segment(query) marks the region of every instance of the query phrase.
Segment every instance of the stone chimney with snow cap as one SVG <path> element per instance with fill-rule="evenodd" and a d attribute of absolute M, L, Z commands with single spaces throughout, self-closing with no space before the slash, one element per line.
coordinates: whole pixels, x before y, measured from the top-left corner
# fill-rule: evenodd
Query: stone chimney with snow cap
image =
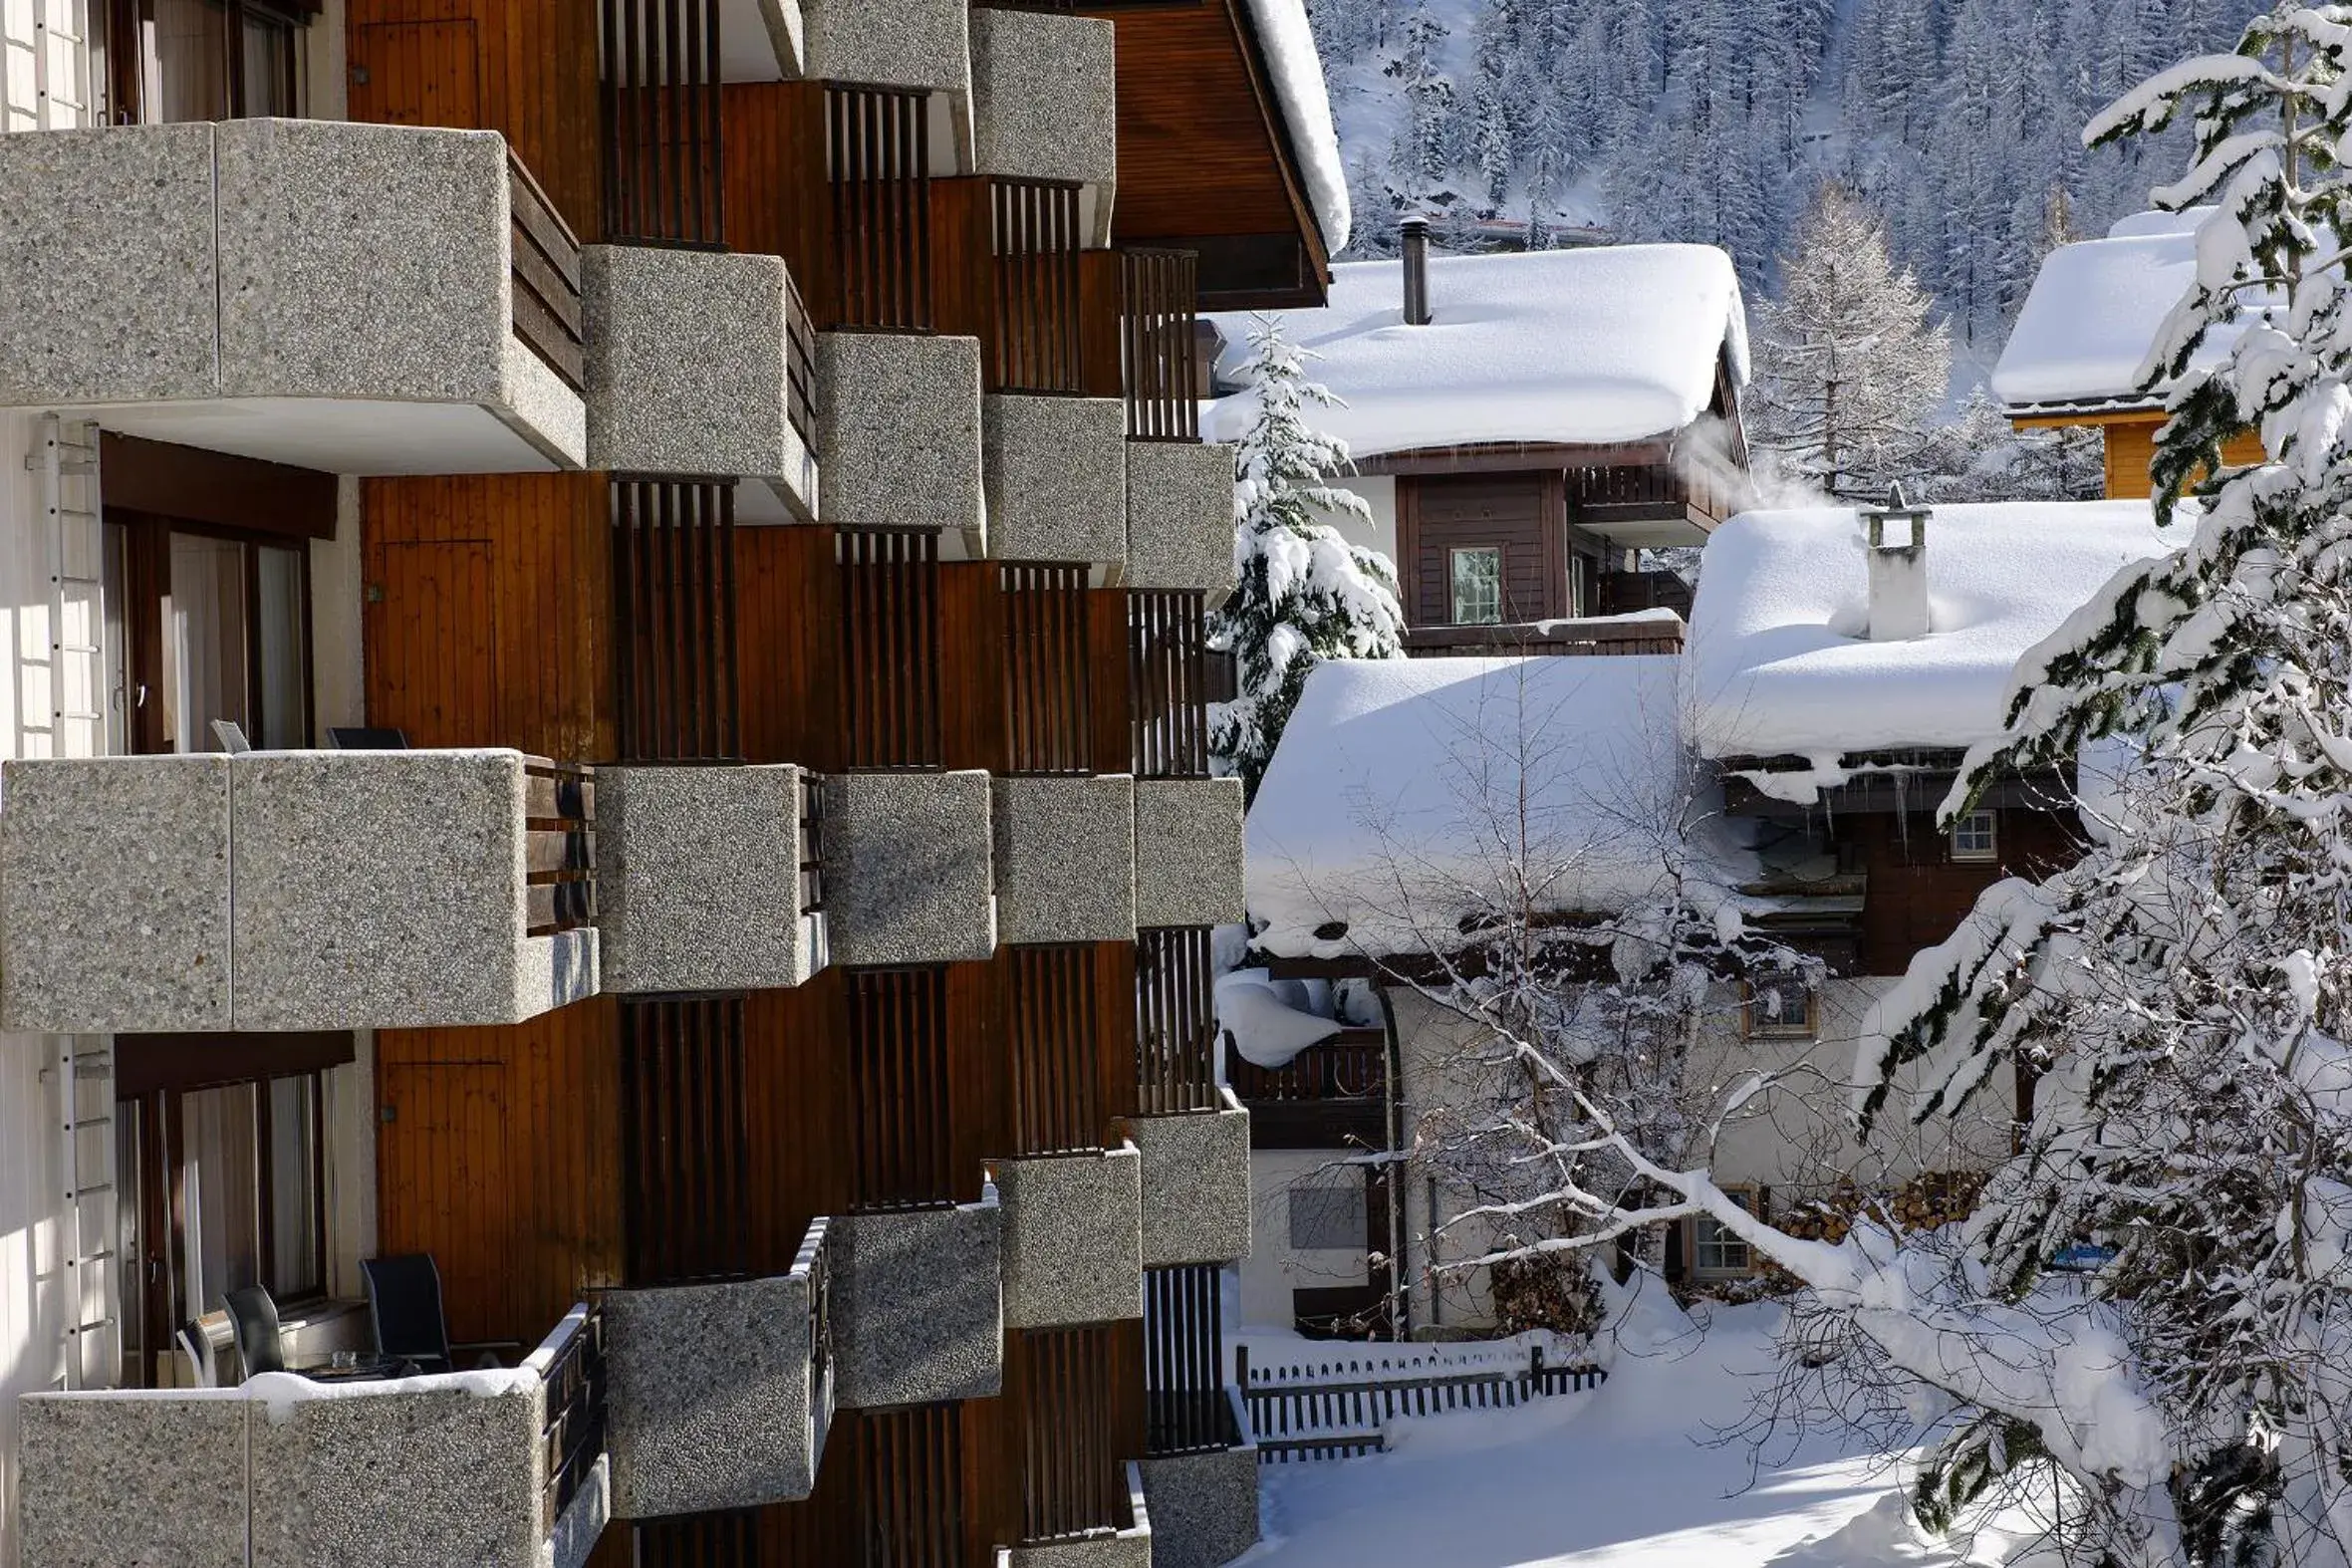
<path fill-rule="evenodd" d="M 1402 247 L 1403 320 L 1405 324 L 1417 326 L 1428 325 L 1432 318 L 1429 289 L 1429 223 L 1426 217 L 1412 216 L 1401 221 Z"/>
<path fill-rule="evenodd" d="M 1885 508 L 1864 508 L 1860 514 L 1867 530 L 1866 553 L 1868 568 L 1868 638 L 1874 642 L 1904 641 L 1926 636 L 1933 630 L 1927 571 L 1927 529 L 1933 514 L 1931 508 L 1910 506 L 1900 483 L 1893 485 Z"/>

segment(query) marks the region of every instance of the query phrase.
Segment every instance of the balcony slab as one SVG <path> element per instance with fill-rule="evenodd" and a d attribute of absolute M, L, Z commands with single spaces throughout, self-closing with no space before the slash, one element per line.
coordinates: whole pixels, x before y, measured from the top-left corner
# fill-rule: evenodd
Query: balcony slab
<path fill-rule="evenodd" d="M 1110 20 L 975 6 L 970 23 L 977 172 L 1017 178 L 1075 182 L 1090 188 L 1093 223 L 1084 230 L 1091 245 L 1106 244 L 1116 161 L 1117 124 L 1115 28 Z"/>
<path fill-rule="evenodd" d="M 1148 1268 L 1182 1264 L 1227 1263 L 1246 1257 L 1251 1247 L 1249 1116 L 1227 1090 L 1220 1091 L 1224 1109 L 1179 1115 L 1137 1118 L 1129 1124 L 1131 1138 L 1142 1156 L 1143 1263 Z"/>
<path fill-rule="evenodd" d="M 998 941 L 1006 943 L 1133 941 L 1135 933 L 1134 862 L 1135 780 L 1122 775 L 1102 777 L 1009 777 L 993 779 Z"/>
<path fill-rule="evenodd" d="M 18 1402 L 17 1523 L 22 1562 L 49 1568 L 120 1568 L 126 1564 L 153 1564 L 179 1568 L 247 1568 L 247 1449 L 250 1403 L 233 1391 L 205 1391 L 128 1401 L 97 1395 L 35 1395 Z"/>
<path fill-rule="evenodd" d="M 0 1018 L 10 1030 L 68 1033 L 217 1030 L 232 1027 L 230 759 L 225 756 L 155 756 L 64 761 L 11 760 L 0 769 Z"/>
<path fill-rule="evenodd" d="M 991 779 L 980 771 L 834 775 L 827 786 L 827 919 L 832 958 L 845 965 L 884 966 L 983 960 L 993 953 L 997 940 L 992 866 Z"/>
<path fill-rule="evenodd" d="M 835 332 L 819 334 L 818 455 L 824 479 L 820 520 L 835 527 L 882 526 L 960 532 L 975 542 L 985 538 L 979 343 L 973 338 Z"/>
<path fill-rule="evenodd" d="M 985 400 L 985 488 L 990 558 L 1008 562 L 1083 563 L 1121 567 L 1128 546 L 1124 522 L 1127 476 L 1124 403 L 1117 399 L 991 394 Z"/>
<path fill-rule="evenodd" d="M 619 992 L 725 991 L 798 986 L 825 964 L 823 919 L 804 914 L 802 819 L 804 772 L 793 765 L 728 767 L 626 767 L 599 769 L 598 780 L 600 964 L 604 989 Z"/>
<path fill-rule="evenodd" d="M 837 1237 L 834 1312 L 837 1401 L 843 1408 L 892 1406 L 985 1398 L 1001 1393 L 1003 1372 L 1003 1214 L 993 1194 L 978 1204 L 845 1215 L 834 1221 Z"/>
<path fill-rule="evenodd" d="M 1137 919 L 1145 927 L 1215 925 L 1245 918 L 1241 781 L 1230 779 L 1138 780 L 1137 786 Z"/>
<path fill-rule="evenodd" d="M 1142 1460 L 1140 1464 L 1154 1528 L 1153 1568 L 1219 1568 L 1248 1551 L 1259 1540 L 1259 1456 L 1254 1444 L 1207 1452 Z"/>
<path fill-rule="evenodd" d="M 802 0 L 809 77 L 827 81 L 944 93 L 968 104 L 973 83 L 967 0 Z"/>
<path fill-rule="evenodd" d="M 1143 1314 L 1141 1190 L 1141 1158 L 1133 1146 L 1105 1153 L 999 1161 L 996 1172 L 1004 1206 L 1004 1292 L 1007 1329 L 1047 1328 L 1137 1318 Z"/>
<path fill-rule="evenodd" d="M 817 503 L 815 458 L 790 421 L 788 378 L 790 287 L 782 258 L 635 245 L 597 245 L 583 252 L 588 351 L 587 412 L 590 467 L 619 473 L 753 477 L 767 481 L 800 516 L 814 517 Z"/>
<path fill-rule="evenodd" d="M 604 1299 L 608 1386 L 608 1428 L 615 1516 L 634 1519 L 745 1508 L 807 1498 L 814 1489 L 831 1386 L 819 1380 L 811 1341 L 816 1309 L 809 1272 L 763 1279 L 693 1286 L 608 1292 Z"/>
<path fill-rule="evenodd" d="M 1128 541 L 1128 585 L 1135 590 L 1205 591 L 1212 609 L 1230 595 L 1235 585 L 1232 448 L 1225 444 L 1139 440 L 1129 442 Z"/>

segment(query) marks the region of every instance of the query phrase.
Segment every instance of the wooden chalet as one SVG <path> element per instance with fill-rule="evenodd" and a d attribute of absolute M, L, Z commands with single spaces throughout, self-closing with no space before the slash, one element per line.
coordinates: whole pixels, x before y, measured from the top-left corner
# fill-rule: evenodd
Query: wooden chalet
<path fill-rule="evenodd" d="M 0 1192 L 67 1238 L 40 1278 L 0 1271 L 1 1390 L 0 1557 L 122 1563 L 271 1537 L 295 1560 L 882 1568 L 1229 1559 L 1255 1539 L 1255 1465 L 1225 1386 L 1216 1275 L 1248 1247 L 1245 1127 L 1213 1075 L 1209 931 L 1241 915 L 1239 788 L 1208 776 L 1204 612 L 1230 590 L 1230 455 L 1198 432 L 1198 309 L 1318 305 L 1338 243 L 1298 148 L 1318 134 L 1269 76 L 1263 0 L 995 6 L 956 0 L 119 0 L 76 35 L 34 7 L 43 114 L 0 145 L 0 435 L 31 458 L 0 490 L 0 590 L 62 632 L 33 674 L 56 710 L 10 720 L 0 1025 L 1 1145 L 20 1099 L 51 1129 L 0 1160 Z M 429 1255 L 449 1341 L 505 1346 L 506 1379 L 455 1399 L 370 1328 L 361 1262 Z M 177 1386 L 259 1370 L 281 1349 L 296 1364 L 354 1351 L 369 1386 L 293 1411 L 275 1478 L 245 1456 L 261 1397 L 175 1403 Z M 145 258 L 96 294 L 38 284 L 73 255 Z M 231 1348 L 223 1307 L 253 1288 L 275 1297 L 279 1330 Z M 214 1420 L 167 1454 L 124 1438 L 165 1407 Z M 164 1504 L 194 1484 L 222 1496 L 217 1520 Z"/>

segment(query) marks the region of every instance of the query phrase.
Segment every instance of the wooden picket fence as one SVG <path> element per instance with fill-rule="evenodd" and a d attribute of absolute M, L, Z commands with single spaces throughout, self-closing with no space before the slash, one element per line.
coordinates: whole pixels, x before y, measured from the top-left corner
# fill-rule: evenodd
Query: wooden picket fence
<path fill-rule="evenodd" d="M 1605 1370 L 1585 1362 L 1547 1362 L 1544 1341 L 1529 1344 L 1346 1346 L 1344 1352 L 1303 1361 L 1293 1355 L 1274 1365 L 1252 1364 L 1248 1345 L 1235 1347 L 1236 1377 L 1261 1463 L 1279 1464 L 1361 1456 L 1386 1450 L 1385 1427 L 1398 1419 L 1436 1416 L 1459 1411 L 1511 1409 L 1538 1398 L 1582 1392 L 1598 1387 L 1607 1377 Z"/>

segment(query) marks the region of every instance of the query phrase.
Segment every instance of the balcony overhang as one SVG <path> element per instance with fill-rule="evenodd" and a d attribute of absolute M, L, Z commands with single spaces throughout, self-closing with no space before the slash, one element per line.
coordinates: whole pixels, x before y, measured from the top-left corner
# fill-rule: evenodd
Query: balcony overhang
<path fill-rule="evenodd" d="M 587 418 L 576 377 L 545 356 L 578 351 L 577 257 L 564 255 L 568 237 L 495 132 L 278 120 L 24 133 L 0 141 L 0 407 L 71 412 L 122 432 L 342 474 L 552 471 L 584 465 Z"/>
<path fill-rule="evenodd" d="M 1142 1158 L 1131 1144 L 1115 1151 L 1002 1160 L 994 1168 L 1004 1206 L 1004 1319 L 1007 1329 L 1055 1327 L 1136 1318 L 1143 1315 Z"/>
<path fill-rule="evenodd" d="M 804 75 L 807 58 L 806 27 L 800 0 L 719 0 L 721 63 L 721 80 L 729 84 L 796 80 Z"/>

